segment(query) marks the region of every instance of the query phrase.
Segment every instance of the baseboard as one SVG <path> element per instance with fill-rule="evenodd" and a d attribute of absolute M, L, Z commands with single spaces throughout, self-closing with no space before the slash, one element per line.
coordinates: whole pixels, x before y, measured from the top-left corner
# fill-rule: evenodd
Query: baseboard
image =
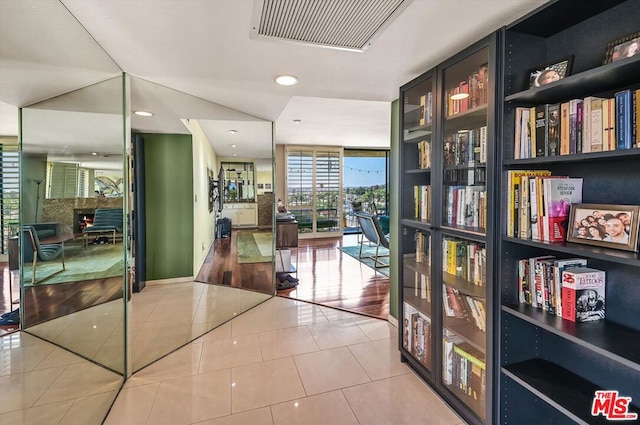
<path fill-rule="evenodd" d="M 387 321 L 392 325 L 397 328 L 398 327 L 398 323 L 397 318 L 394 317 L 389 314 L 387 318 Z"/>
<path fill-rule="evenodd" d="M 183 277 L 164 279 L 146 281 L 145 284 L 148 286 L 160 285 L 167 284 L 179 283 L 190 282 L 194 282 L 196 277 L 192 276 L 186 276 L 188 277 Z"/>

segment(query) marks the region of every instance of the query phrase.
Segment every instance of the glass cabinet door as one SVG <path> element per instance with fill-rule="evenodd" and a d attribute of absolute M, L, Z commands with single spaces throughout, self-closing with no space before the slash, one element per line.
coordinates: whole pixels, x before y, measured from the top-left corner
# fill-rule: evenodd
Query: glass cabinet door
<path fill-rule="evenodd" d="M 435 99 L 433 93 L 433 78 L 429 78 L 404 92 L 403 133 L 403 154 L 404 188 L 413 187 L 412 191 L 404 189 L 403 194 L 403 218 L 414 220 L 427 224 L 431 222 L 431 180 L 433 107 Z"/>
<path fill-rule="evenodd" d="M 489 76 L 488 60 L 489 48 L 477 51 L 443 70 L 443 121 L 441 142 L 442 162 L 442 323 L 443 350 L 442 355 L 442 381 L 445 386 L 481 418 L 485 419 L 486 381 L 486 245 L 484 241 L 486 231 L 487 127 L 488 80 Z"/>
<path fill-rule="evenodd" d="M 431 317 L 432 290 L 431 273 L 431 232 L 405 228 L 403 234 L 413 230 L 413 251 L 409 252 L 405 251 L 403 262 L 403 326 L 402 343 L 404 348 L 425 367 L 430 371 L 432 367 L 432 355 L 433 351 Z"/>

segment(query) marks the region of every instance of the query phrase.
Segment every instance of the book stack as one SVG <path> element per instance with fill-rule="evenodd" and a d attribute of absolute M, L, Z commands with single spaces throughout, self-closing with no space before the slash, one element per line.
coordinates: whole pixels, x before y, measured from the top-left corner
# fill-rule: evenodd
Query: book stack
<path fill-rule="evenodd" d="M 507 226 L 507 236 L 549 242 L 563 242 L 566 238 L 571 204 L 582 203 L 582 193 L 583 179 L 564 176 L 551 176 L 550 170 L 509 170 L 507 180 L 508 188 L 507 199 L 508 197 Z"/>
<path fill-rule="evenodd" d="M 445 238 L 442 242 L 443 268 L 443 272 L 461 279 L 478 286 L 484 286 L 486 278 L 486 248 L 481 244 L 469 241 Z"/>
<path fill-rule="evenodd" d="M 444 166 L 456 166 L 460 165 L 473 166 L 480 164 L 486 164 L 487 127 L 484 126 L 469 130 L 464 130 L 445 136 L 444 145 Z"/>
<path fill-rule="evenodd" d="M 575 322 L 575 316 L 571 312 L 571 307 L 566 304 L 569 299 L 567 289 L 571 287 L 566 284 L 577 279 L 565 277 L 574 275 L 583 274 L 583 270 L 593 270 L 587 268 L 587 260 L 583 258 L 556 259 L 552 256 L 540 256 L 518 260 L 518 298 L 520 303 L 527 304 L 556 316 L 567 318 L 573 315 Z M 572 292 L 575 298 L 575 291 L 587 288 L 573 288 Z"/>
<path fill-rule="evenodd" d="M 417 143 L 418 149 L 419 169 L 431 169 L 431 142 L 423 140 Z"/>
<path fill-rule="evenodd" d="M 448 186 L 446 194 L 446 215 L 443 219 L 447 225 L 456 226 L 466 226 L 480 228 L 486 228 L 486 188 L 483 186 Z"/>
<path fill-rule="evenodd" d="M 458 390 L 458 393 L 464 394 L 472 400 L 484 402 L 485 398 L 486 382 L 486 366 L 484 353 L 469 344 L 464 342 L 456 334 L 445 334 L 443 341 L 443 383 Z"/>
<path fill-rule="evenodd" d="M 428 367 L 431 365 L 431 354 L 432 350 L 431 343 L 431 322 L 430 318 L 420 312 L 416 308 L 405 302 L 403 305 L 404 314 L 403 337 L 403 347 L 422 363 Z"/>
<path fill-rule="evenodd" d="M 414 215 L 415 219 L 428 221 L 429 223 L 431 220 L 431 187 L 427 185 L 415 185 L 414 188 Z"/>
<path fill-rule="evenodd" d="M 471 74 L 467 79 L 462 81 L 454 87 L 447 89 L 445 95 L 445 99 L 447 99 L 447 106 L 446 110 L 447 116 L 452 116 L 483 105 L 487 104 L 488 95 L 487 94 L 489 73 L 488 70 L 488 64 L 484 64 Z"/>
<path fill-rule="evenodd" d="M 613 98 L 589 97 L 572 99 L 562 103 L 538 105 L 530 108 L 518 107 L 515 111 L 514 159 L 520 159 L 550 156 L 640 148 L 640 133 L 637 128 L 640 117 L 640 109 L 638 105 L 639 89 L 627 89 L 616 92 Z"/>
<path fill-rule="evenodd" d="M 486 332 L 486 311 L 484 302 L 477 298 L 462 294 L 455 288 L 443 284 L 443 309 L 445 316 L 470 321 L 479 331 Z"/>

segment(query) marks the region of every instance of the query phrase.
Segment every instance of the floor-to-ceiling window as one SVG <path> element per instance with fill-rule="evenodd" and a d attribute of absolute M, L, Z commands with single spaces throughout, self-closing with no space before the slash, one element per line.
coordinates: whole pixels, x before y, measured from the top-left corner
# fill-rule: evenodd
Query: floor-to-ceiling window
<path fill-rule="evenodd" d="M 19 165 L 18 146 L 9 144 L 0 144 L 1 161 L 0 176 L 0 187 L 1 185 L 0 197 L 1 209 L 2 213 L 0 216 L 1 221 L 2 239 L 1 254 L 7 254 L 8 242 L 9 237 L 17 235 L 19 220 Z"/>
<path fill-rule="evenodd" d="M 294 213 L 297 219 L 299 231 L 303 236 L 336 236 L 342 233 L 342 148 L 330 147 L 287 147 L 287 205 L 289 210 Z"/>
<path fill-rule="evenodd" d="M 344 228 L 345 233 L 356 232 L 358 228 L 354 213 L 360 211 L 388 215 L 389 188 L 389 150 L 344 149 L 343 168 L 343 188 L 344 194 L 342 208 L 345 219 Z"/>

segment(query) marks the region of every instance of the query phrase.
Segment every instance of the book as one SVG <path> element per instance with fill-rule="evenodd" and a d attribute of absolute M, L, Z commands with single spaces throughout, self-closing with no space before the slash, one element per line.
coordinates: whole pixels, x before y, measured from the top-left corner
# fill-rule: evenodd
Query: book
<path fill-rule="evenodd" d="M 568 258 L 570 259 L 555 260 L 553 268 L 553 278 L 554 292 L 556 296 L 555 301 L 556 305 L 555 307 L 556 315 L 562 317 L 562 272 L 569 269 L 580 267 L 587 267 L 587 260 L 583 258 Z"/>
<path fill-rule="evenodd" d="M 571 204 L 582 203 L 582 194 L 583 178 L 550 178 L 543 181 L 545 213 L 542 218 L 543 222 L 543 240 L 550 242 L 560 242 L 565 240 L 567 231 L 570 208 Z"/>
<path fill-rule="evenodd" d="M 548 147 L 547 152 L 548 156 L 555 156 L 560 154 L 560 104 L 549 104 L 547 111 L 547 143 Z"/>
<path fill-rule="evenodd" d="M 562 299 L 563 313 L 562 317 L 573 322 L 587 322 L 601 320 L 605 318 L 605 289 L 606 275 L 604 271 L 591 268 L 584 267 L 566 270 L 562 274 Z"/>
<path fill-rule="evenodd" d="M 632 138 L 631 117 L 632 113 L 631 108 L 631 90 L 628 89 L 615 93 L 616 107 L 616 149 L 632 149 Z"/>
<path fill-rule="evenodd" d="M 569 101 L 569 154 L 573 154 L 577 153 L 579 132 L 578 125 L 579 125 L 578 118 L 578 112 L 579 105 L 584 101 L 581 99 L 573 99 Z"/>
<path fill-rule="evenodd" d="M 529 263 L 529 277 L 528 281 L 530 285 L 531 297 L 531 306 L 538 308 L 542 308 L 544 297 L 542 281 L 536 281 L 536 264 L 540 261 L 554 259 L 556 257 L 549 255 L 544 256 L 532 257 L 528 259 Z"/>
<path fill-rule="evenodd" d="M 560 106 L 560 155 L 570 155 L 570 136 L 569 127 L 569 102 L 563 102 Z"/>
<path fill-rule="evenodd" d="M 596 100 L 600 101 L 603 99 L 592 96 L 590 96 L 583 99 L 583 136 L 582 153 L 588 153 L 592 151 L 592 141 L 593 137 L 592 124 L 592 117 L 593 107 Z"/>
<path fill-rule="evenodd" d="M 602 110 L 602 106 L 603 98 L 592 98 L 591 103 L 591 148 L 591 152 L 601 152 L 603 149 L 603 137 Z"/>
<path fill-rule="evenodd" d="M 548 105 L 539 105 L 535 107 L 535 136 L 536 140 L 535 151 L 535 157 L 542 157 L 547 156 L 548 151 L 547 128 L 547 109 Z"/>

